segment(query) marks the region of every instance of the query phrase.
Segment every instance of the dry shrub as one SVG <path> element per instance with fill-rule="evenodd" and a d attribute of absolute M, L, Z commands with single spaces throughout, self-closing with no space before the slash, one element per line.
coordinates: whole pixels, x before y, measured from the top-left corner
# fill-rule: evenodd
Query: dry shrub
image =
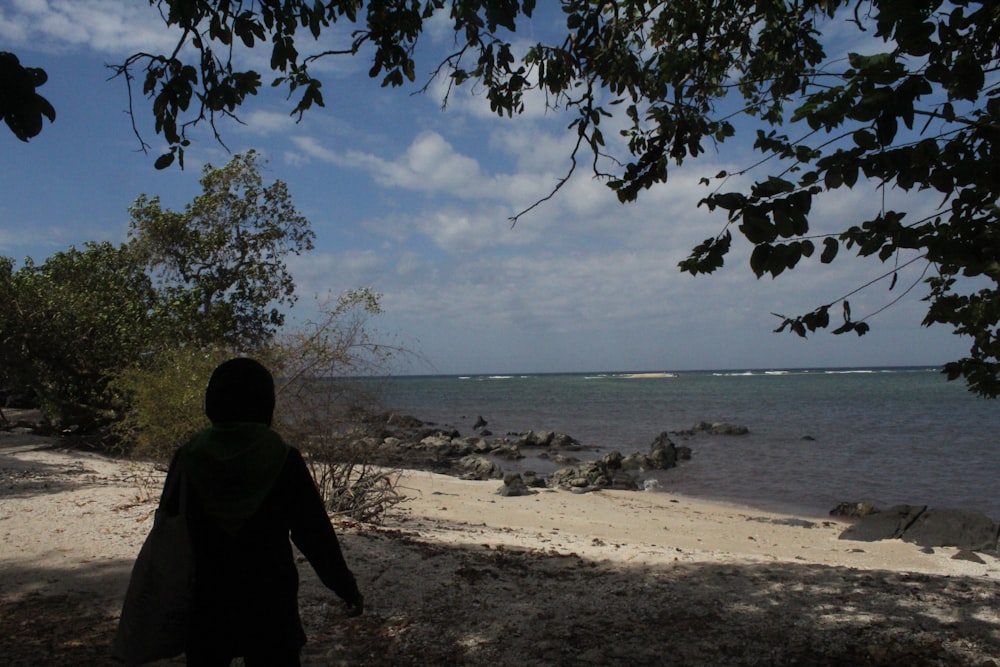
<path fill-rule="evenodd" d="M 320 444 L 314 440 L 307 462 L 329 512 L 346 516 L 358 521 L 377 524 L 382 522 L 388 509 L 406 499 L 397 489 L 401 471 L 375 465 L 369 458 L 377 446 L 367 439 L 357 439 L 348 434 L 343 437 L 330 438 Z"/>
<path fill-rule="evenodd" d="M 404 500 L 397 490 L 399 471 L 379 467 L 374 462 L 382 439 L 366 423 L 363 416 L 378 404 L 381 382 L 390 361 L 404 351 L 397 347 L 374 342 L 367 327 L 368 318 L 380 312 L 378 295 L 364 289 L 345 292 L 332 304 L 322 308 L 320 318 L 279 337 L 264 356 L 276 379 L 275 429 L 303 452 L 329 511 L 363 522 L 380 522 L 390 507 Z"/>

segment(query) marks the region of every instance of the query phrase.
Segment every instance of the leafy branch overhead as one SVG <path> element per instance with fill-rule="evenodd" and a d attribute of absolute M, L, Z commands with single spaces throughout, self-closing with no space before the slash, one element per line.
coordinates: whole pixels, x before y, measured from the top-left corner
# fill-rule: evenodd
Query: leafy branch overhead
<path fill-rule="evenodd" d="M 626 203 L 667 180 L 671 168 L 748 132 L 761 159 L 746 170 L 705 180 L 716 188 L 701 203 L 726 215 L 725 227 L 696 247 L 679 268 L 692 274 L 711 273 L 723 265 L 737 231 L 752 245 L 750 268 L 758 276 L 779 276 L 805 260 L 834 261 L 843 249 L 890 264 L 884 278 L 893 289 L 905 264 L 921 262 L 928 310 L 923 324 L 945 324 L 972 339 L 969 355 L 946 366 L 950 377 L 965 377 L 973 389 L 989 396 L 1000 392 L 1000 299 L 1000 242 L 997 238 L 1000 171 L 1000 4 L 995 0 L 721 0 L 560 0 L 561 26 L 551 39 L 528 45 L 515 38 L 530 20 L 546 25 L 531 34 L 552 34 L 554 3 L 543 7 L 530 0 L 258 0 L 150 0 L 178 39 L 170 54 L 136 53 L 117 68 L 132 90 L 150 99 L 156 130 L 170 146 L 156 166 L 182 162 L 190 128 L 230 117 L 266 83 L 261 73 L 238 65 L 241 48 L 269 51 L 270 85 L 287 90 L 294 117 L 324 104 L 323 82 L 314 65 L 325 57 L 361 57 L 370 62 L 369 75 L 387 87 L 416 81 L 420 38 L 430 22 L 446 23 L 455 34 L 453 49 L 421 68 L 447 80 L 447 97 L 456 86 L 476 86 L 500 118 L 524 112 L 528 92 L 569 116 L 568 130 L 577 139 L 568 160 L 567 179 L 581 158 Z M 873 185 L 885 192 L 934 194 L 903 199 L 906 210 L 898 210 L 873 197 L 869 212 L 831 229 L 816 228 L 817 212 L 829 210 L 841 191 Z M 851 294 L 806 315 L 787 318 L 785 329 L 800 332 L 830 327 L 829 311 Z M 848 318 L 834 332 L 866 332 L 866 318 Z M 853 37 L 864 46 L 847 55 L 827 52 Z"/>
<path fill-rule="evenodd" d="M 47 118 L 50 122 L 54 122 L 56 113 L 50 102 L 35 91 L 48 80 L 47 72 L 39 68 L 24 67 L 13 53 L 0 52 L 0 120 L 4 121 L 15 136 L 25 142 L 39 134 L 43 128 L 43 118 Z"/>

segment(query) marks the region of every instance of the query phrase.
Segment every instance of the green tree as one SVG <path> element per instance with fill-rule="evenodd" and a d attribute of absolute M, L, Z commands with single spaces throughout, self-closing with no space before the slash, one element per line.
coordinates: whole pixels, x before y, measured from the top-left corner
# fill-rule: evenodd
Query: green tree
<path fill-rule="evenodd" d="M 358 390 L 363 387 L 375 387 L 375 383 L 356 383 L 344 379 L 351 376 L 384 374 L 396 348 L 377 343 L 367 325 L 369 318 L 381 314 L 380 295 L 364 289 L 346 291 L 334 303 L 320 304 L 318 320 L 283 329 L 259 348 L 238 350 L 222 346 L 196 346 L 181 340 L 167 340 L 161 348 L 143 356 L 115 375 L 112 386 L 121 400 L 123 417 L 114 427 L 124 445 L 138 455 L 166 462 L 181 443 L 208 423 L 204 413 L 204 389 L 216 365 L 242 352 L 259 357 L 275 376 L 277 397 L 276 426 L 287 437 L 311 451 L 317 443 L 328 443 L 351 409 L 372 404 L 378 397 Z"/>
<path fill-rule="evenodd" d="M 76 426 L 88 432 L 120 421 L 114 430 L 118 437 L 174 442 L 168 435 L 190 427 L 190 391 L 178 399 L 167 391 L 193 379 L 203 385 L 215 363 L 236 351 L 251 352 L 264 348 L 285 321 L 277 306 L 294 304 L 294 282 L 285 265 L 286 255 L 311 249 L 313 236 L 307 221 L 294 210 L 286 186 L 279 181 L 265 188 L 257 168 L 257 155 L 251 152 L 237 156 L 221 170 L 207 166 L 201 182 L 205 191 L 181 213 L 161 209 L 158 199 L 141 196 L 133 207 L 129 241 L 121 246 L 96 242 L 55 254 L 39 266 L 29 259 L 16 271 L 13 260 L 0 257 L 0 384 L 35 388 L 47 418 L 63 427 Z M 159 422 L 133 408 L 140 401 L 158 403 Z"/>
<path fill-rule="evenodd" d="M 285 320 L 279 307 L 295 303 L 295 284 L 286 264 L 286 257 L 313 249 L 314 235 L 307 220 L 296 211 L 285 184 L 281 180 L 264 187 L 255 151 L 237 155 L 222 169 L 206 165 L 201 182 L 204 191 L 180 212 L 162 209 L 158 197 L 140 196 L 131 208 L 130 239 L 133 248 L 148 264 L 158 285 L 165 292 L 163 325 L 171 330 L 170 338 L 196 345 L 220 344 L 236 349 L 255 349 L 270 339 Z"/>
<path fill-rule="evenodd" d="M 74 248 L 56 254 L 39 266 L 28 260 L 16 272 L 10 259 L 0 261 L 0 383 L 34 388 L 48 417 L 63 427 L 75 426 L 88 431 L 114 420 L 114 399 L 107 386 L 113 374 L 148 350 L 154 329 L 151 318 L 156 302 L 155 290 L 141 263 L 128 247 L 101 243 L 87 243 L 82 250 Z"/>

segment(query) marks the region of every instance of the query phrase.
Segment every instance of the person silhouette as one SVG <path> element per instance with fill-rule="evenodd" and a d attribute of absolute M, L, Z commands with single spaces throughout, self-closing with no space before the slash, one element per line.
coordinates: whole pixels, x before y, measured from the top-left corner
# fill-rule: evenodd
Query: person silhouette
<path fill-rule="evenodd" d="M 299 653 L 306 640 L 298 608 L 298 573 L 290 544 L 294 543 L 312 566 L 322 583 L 346 602 L 349 616 L 362 614 L 365 601 L 348 566 L 318 490 L 299 451 L 285 443 L 271 427 L 276 399 L 272 374 L 257 360 L 242 357 L 223 362 L 213 373 L 205 391 L 205 411 L 212 424 L 177 450 L 163 488 L 171 488 L 171 475 L 182 475 L 187 481 L 186 513 L 195 565 L 194 605 L 185 653 L 188 666 L 228 665 L 234 657 L 243 657 L 246 665 L 291 666 L 300 665 Z M 169 511 L 179 512 L 179 498 L 160 498 Z"/>

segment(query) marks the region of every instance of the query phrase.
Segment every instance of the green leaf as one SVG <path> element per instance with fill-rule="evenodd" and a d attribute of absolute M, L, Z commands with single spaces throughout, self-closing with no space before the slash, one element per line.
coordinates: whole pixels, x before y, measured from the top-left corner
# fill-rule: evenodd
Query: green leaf
<path fill-rule="evenodd" d="M 858 130 L 853 133 L 852 137 L 856 145 L 863 150 L 868 151 L 877 150 L 879 146 L 878 140 L 875 135 L 867 130 Z"/>
<path fill-rule="evenodd" d="M 821 263 L 828 264 L 834 260 L 839 250 L 839 242 L 835 239 L 831 237 L 826 237 L 823 241 L 824 248 L 820 258 Z"/>
<path fill-rule="evenodd" d="M 858 165 L 855 163 L 845 166 L 842 172 L 842 177 L 845 185 L 851 188 L 856 184 L 858 177 Z"/>
<path fill-rule="evenodd" d="M 706 274 L 711 273 L 724 265 L 724 256 L 728 253 L 731 246 L 732 235 L 727 231 L 718 238 L 708 239 L 693 249 L 691 254 L 687 259 L 680 262 L 678 267 L 683 271 L 695 275 L 702 273 Z"/>
<path fill-rule="evenodd" d="M 175 152 L 168 152 L 158 157 L 154 164 L 155 169 L 160 170 L 164 169 L 168 167 L 174 162 L 175 156 Z"/>
<path fill-rule="evenodd" d="M 843 172 L 839 169 L 828 169 L 824 176 L 824 186 L 830 190 L 837 189 L 843 185 Z"/>
<path fill-rule="evenodd" d="M 818 329 L 825 328 L 829 325 L 829 319 L 828 306 L 823 306 L 797 319 L 799 319 L 810 332 L 814 332 Z"/>
<path fill-rule="evenodd" d="M 897 131 L 898 126 L 897 119 L 894 113 L 886 111 L 879 115 L 876 121 L 876 135 L 880 145 L 885 146 L 891 145 Z"/>
<path fill-rule="evenodd" d="M 767 267 L 767 271 L 775 278 L 782 274 L 788 266 L 789 260 L 792 254 L 792 250 L 789 246 L 782 244 L 775 244 L 772 248 L 768 258 Z"/>
<path fill-rule="evenodd" d="M 742 219 L 742 223 L 739 227 L 740 230 L 752 244 L 769 243 L 774 241 L 777 237 L 777 233 L 775 228 L 771 223 L 767 215 L 757 206 L 748 206 L 743 209 Z"/>
<path fill-rule="evenodd" d="M 735 192 L 731 192 L 714 196 L 710 198 L 710 202 L 716 206 L 725 210 L 732 211 L 740 209 L 746 206 L 747 200 L 746 196 L 741 193 Z"/>
<path fill-rule="evenodd" d="M 772 176 L 765 181 L 755 184 L 752 189 L 755 195 L 764 198 L 771 197 L 780 194 L 791 192 L 796 188 L 790 181 Z"/>
<path fill-rule="evenodd" d="M 949 168 L 941 168 L 933 169 L 930 174 L 929 183 L 938 191 L 945 194 L 951 194 L 954 190 L 954 178 Z"/>
<path fill-rule="evenodd" d="M 985 84 L 985 73 L 981 64 L 969 56 L 963 56 L 956 63 L 952 70 L 952 77 L 949 83 L 953 95 L 957 98 L 972 101 L 977 99 Z"/>
<path fill-rule="evenodd" d="M 752 252 L 750 260 L 750 267 L 758 278 L 762 277 L 768 270 L 768 261 L 771 255 L 773 248 L 770 244 L 763 243 L 756 246 Z"/>
<path fill-rule="evenodd" d="M 778 237 L 783 238 L 788 238 L 794 236 L 794 226 L 790 212 L 790 208 L 786 200 L 774 200 L 770 206 L 764 207 L 768 211 L 773 222 L 775 231 Z"/>

